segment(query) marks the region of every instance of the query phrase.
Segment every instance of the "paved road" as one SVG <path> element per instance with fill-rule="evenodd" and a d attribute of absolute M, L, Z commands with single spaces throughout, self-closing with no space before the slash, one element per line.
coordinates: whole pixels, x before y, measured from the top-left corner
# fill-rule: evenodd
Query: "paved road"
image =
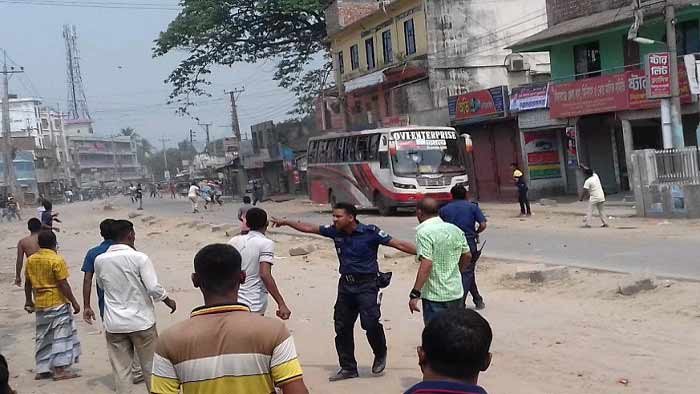
<path fill-rule="evenodd" d="M 492 223 L 482 239 L 487 242 L 485 256 L 497 258 L 520 260 L 623 272 L 648 272 L 661 276 L 687 279 L 700 280 L 700 233 L 696 239 L 672 239 L 658 240 L 658 234 L 663 230 L 662 226 L 647 233 L 635 233 L 633 237 L 621 230 L 576 229 L 559 232 L 556 228 L 540 228 L 527 231 L 520 227 L 499 226 L 498 223 Z M 415 236 L 416 219 L 412 216 L 389 217 L 389 218 L 368 214 L 363 216 L 363 221 L 375 224 L 396 237 L 412 241 Z M 144 204 L 147 213 L 183 214 L 189 216 L 189 204 L 182 200 L 175 202 L 168 199 L 159 200 L 155 203 L 145 199 Z M 238 205 L 229 203 L 224 210 L 205 214 L 206 219 L 214 223 L 221 223 L 234 220 Z M 306 213 L 299 218 L 305 221 L 320 224 L 330 223 L 330 214 Z M 126 206 L 130 205 L 126 200 L 120 200 L 117 205 Z"/>

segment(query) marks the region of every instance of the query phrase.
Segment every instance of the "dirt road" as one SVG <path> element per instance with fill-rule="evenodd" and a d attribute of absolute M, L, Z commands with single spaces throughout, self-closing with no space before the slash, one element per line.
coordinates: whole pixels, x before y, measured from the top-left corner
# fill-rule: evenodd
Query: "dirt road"
<path fill-rule="evenodd" d="M 488 307 L 483 314 L 491 322 L 494 333 L 492 368 L 482 376 L 482 383 L 490 392 L 513 393 L 691 393 L 697 390 L 696 378 L 700 362 L 700 285 L 692 282 L 671 282 L 652 291 L 628 298 L 614 293 L 622 275 L 571 270 L 570 279 L 537 285 L 513 279 L 514 265 L 486 259 L 480 262 L 478 279 Z M 332 309 L 337 281 L 337 262 L 331 242 L 276 233 L 271 236 L 278 242 L 275 276 L 294 314 L 288 324 L 295 337 L 309 387 L 313 393 L 399 393 L 421 378 L 415 353 L 422 327 L 421 317 L 408 312 L 408 296 L 417 267 L 411 257 L 381 258 L 382 269 L 395 272 L 394 281 L 383 297 L 383 318 L 389 343 L 389 360 L 386 376 L 369 377 L 372 356 L 358 324 L 356 335 L 357 354 L 362 377 L 356 380 L 331 384 L 326 381 L 337 365 L 333 341 Z M 87 325 L 79 318 L 79 331 L 84 353 L 79 366 L 83 378 L 59 383 L 32 381 L 34 317 L 23 312 L 23 291 L 12 285 L 16 241 L 24 232 L 24 224 L 0 224 L 0 300 L 0 351 L 10 360 L 12 385 L 21 393 L 71 394 L 88 390 L 96 394 L 112 392 L 112 380 L 101 327 Z M 224 242 L 229 238 L 222 232 L 212 232 L 205 222 L 222 223 L 222 218 L 212 214 L 196 217 L 202 224 L 198 227 L 188 224 L 195 218 L 178 214 L 162 214 L 147 223 L 134 218 L 137 229 L 137 248 L 150 255 L 156 266 L 161 282 L 178 302 L 178 312 L 168 315 L 165 305 L 157 305 L 159 329 L 187 318 L 190 310 L 201 303 L 201 295 L 191 284 L 192 258 L 199 248 L 211 242 Z M 86 249 L 100 242 L 96 224 L 105 217 L 127 218 L 128 210 L 103 211 L 101 203 L 81 203 L 58 208 L 64 220 L 63 231 L 59 234 L 60 250 L 70 265 L 72 290 L 79 295 L 83 276 L 79 271 Z M 292 245 L 314 243 L 320 249 L 307 256 L 290 258 L 288 251 Z M 282 206 L 267 205 L 273 212 Z M 139 385 L 134 392 L 145 392 Z"/>

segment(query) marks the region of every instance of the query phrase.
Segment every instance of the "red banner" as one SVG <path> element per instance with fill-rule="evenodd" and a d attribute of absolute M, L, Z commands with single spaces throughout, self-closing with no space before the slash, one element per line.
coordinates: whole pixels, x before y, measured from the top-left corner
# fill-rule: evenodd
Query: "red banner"
<path fill-rule="evenodd" d="M 625 110 L 628 104 L 626 82 L 624 73 L 623 73 L 558 84 L 552 84 L 550 88 L 550 116 L 554 118 L 566 118 L 589 114 L 612 112 Z"/>
<path fill-rule="evenodd" d="M 458 96 L 449 97 L 448 104 L 451 121 L 457 121 L 476 120 L 486 118 L 502 117 L 506 115 L 506 104 L 507 88 L 502 86 L 494 88 L 466 93 Z"/>
<path fill-rule="evenodd" d="M 644 70 L 634 70 L 622 73 L 551 85 L 549 97 L 550 103 L 550 114 L 552 118 L 565 118 L 591 114 L 655 108 L 659 107 L 659 99 L 648 99 L 646 90 L 648 81 Z M 684 63 L 679 63 L 678 67 L 681 102 L 685 104 L 692 103 L 693 99 L 690 91 L 690 87 Z"/>

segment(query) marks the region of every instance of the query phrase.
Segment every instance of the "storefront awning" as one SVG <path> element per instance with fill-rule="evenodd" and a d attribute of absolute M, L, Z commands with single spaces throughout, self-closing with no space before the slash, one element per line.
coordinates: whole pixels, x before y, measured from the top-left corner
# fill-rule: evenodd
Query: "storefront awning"
<path fill-rule="evenodd" d="M 350 92 L 359 89 L 376 85 L 383 83 L 385 80 L 385 75 L 383 70 L 381 70 L 356 78 L 345 83 L 345 91 Z"/>

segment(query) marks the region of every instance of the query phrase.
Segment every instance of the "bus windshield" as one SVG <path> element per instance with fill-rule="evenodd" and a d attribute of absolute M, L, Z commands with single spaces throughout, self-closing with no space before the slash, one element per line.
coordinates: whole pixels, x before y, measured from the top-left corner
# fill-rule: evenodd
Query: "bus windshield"
<path fill-rule="evenodd" d="M 467 173 L 461 159 L 459 141 L 455 132 L 451 131 L 427 131 L 425 132 L 404 132 L 394 133 L 395 150 L 392 150 L 392 161 L 394 174 L 398 176 L 410 176 L 431 175 L 447 173 L 454 174 L 462 174 Z"/>

